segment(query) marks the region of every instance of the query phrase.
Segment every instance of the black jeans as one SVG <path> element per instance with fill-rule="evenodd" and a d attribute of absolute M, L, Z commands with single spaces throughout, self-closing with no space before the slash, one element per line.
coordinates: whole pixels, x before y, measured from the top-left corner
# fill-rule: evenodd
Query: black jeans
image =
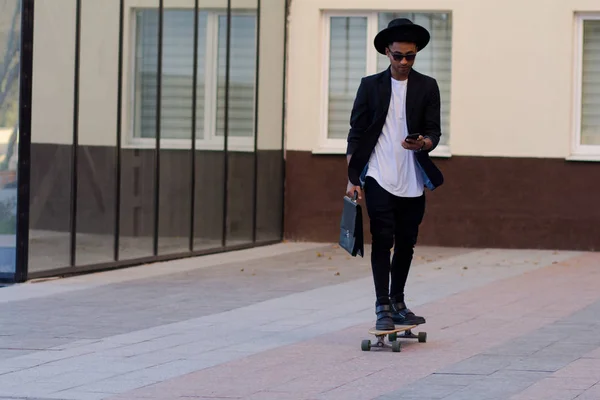
<path fill-rule="evenodd" d="M 397 301 L 404 301 L 404 290 L 413 257 L 414 247 L 417 241 L 419 226 L 423 219 L 425 208 L 425 195 L 415 198 L 403 198 L 392 195 L 380 186 L 375 179 L 367 176 L 364 187 L 366 204 L 370 222 L 370 230 L 372 237 L 372 244 L 371 261 L 376 295 L 380 303 L 388 297 L 395 297 Z M 395 247 L 393 257 L 390 264 L 391 247 Z M 390 272 L 391 274 L 391 289 L 390 286 Z"/>

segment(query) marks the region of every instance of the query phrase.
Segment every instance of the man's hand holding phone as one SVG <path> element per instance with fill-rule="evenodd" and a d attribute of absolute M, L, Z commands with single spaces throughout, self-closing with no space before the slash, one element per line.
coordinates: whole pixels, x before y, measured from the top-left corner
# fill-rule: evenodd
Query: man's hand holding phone
<path fill-rule="evenodd" d="M 402 143 L 403 148 L 414 151 L 419 150 L 428 150 L 431 146 L 430 140 L 425 138 L 421 135 L 417 133 L 409 134 Z"/>

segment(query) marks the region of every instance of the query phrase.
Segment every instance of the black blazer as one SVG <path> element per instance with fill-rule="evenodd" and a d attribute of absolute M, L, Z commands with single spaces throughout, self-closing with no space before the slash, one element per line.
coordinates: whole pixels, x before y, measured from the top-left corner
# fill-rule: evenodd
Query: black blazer
<path fill-rule="evenodd" d="M 360 186 L 360 175 L 366 166 L 379 138 L 386 119 L 391 97 L 391 72 L 389 68 L 380 73 L 362 78 L 353 106 L 350 122 L 351 127 L 347 139 L 347 155 L 352 155 L 348 168 L 349 180 L 355 185 Z M 417 160 L 435 187 L 443 184 L 443 176 L 430 159 L 428 153 L 437 147 L 441 137 L 440 118 L 440 94 L 438 85 L 435 79 L 419 73 L 413 69 L 409 74 L 406 98 L 406 105 L 407 125 L 409 133 L 419 133 L 433 141 L 433 147 L 428 151 L 416 151 Z"/>

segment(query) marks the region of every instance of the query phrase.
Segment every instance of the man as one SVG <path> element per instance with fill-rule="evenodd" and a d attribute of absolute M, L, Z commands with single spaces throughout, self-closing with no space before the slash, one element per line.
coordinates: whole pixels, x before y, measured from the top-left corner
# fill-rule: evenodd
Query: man
<path fill-rule="evenodd" d="M 383 330 L 394 329 L 394 324 L 425 324 L 425 318 L 415 315 L 405 304 L 404 291 L 425 206 L 424 185 L 432 189 L 442 183 L 428 174 L 433 165 L 427 154 L 438 145 L 440 138 L 440 94 L 436 80 L 412 69 L 417 53 L 429 43 L 430 35 L 426 29 L 406 19 L 395 19 L 375 37 L 374 44 L 378 52 L 387 56 L 390 61 L 390 67 L 381 73 L 362 78 L 351 113 L 347 152 L 349 181 L 347 191 L 351 197 L 356 191 L 360 200 L 364 190 L 372 240 L 371 260 L 376 296 L 376 329 Z M 390 263 L 390 255 L 392 246 L 394 250 L 393 258 Z M 412 133 L 416 138 L 406 138 Z"/>

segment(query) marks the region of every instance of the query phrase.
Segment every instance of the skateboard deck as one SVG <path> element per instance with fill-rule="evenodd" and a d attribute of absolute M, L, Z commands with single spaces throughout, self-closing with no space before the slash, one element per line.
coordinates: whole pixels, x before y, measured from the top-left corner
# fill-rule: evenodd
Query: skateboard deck
<path fill-rule="evenodd" d="M 380 349 L 385 348 L 391 348 L 393 352 L 401 352 L 401 345 L 399 341 L 397 341 L 398 338 L 417 339 L 421 343 L 425 343 L 427 338 L 426 332 L 420 332 L 416 335 L 412 333 L 412 330 L 419 325 L 396 325 L 393 330 L 378 330 L 373 327 L 367 332 L 377 337 L 377 342 L 373 343 L 369 340 L 363 340 L 361 343 L 361 349 L 364 351 L 370 351 L 373 346 Z M 384 342 L 387 335 L 389 343 Z"/>

